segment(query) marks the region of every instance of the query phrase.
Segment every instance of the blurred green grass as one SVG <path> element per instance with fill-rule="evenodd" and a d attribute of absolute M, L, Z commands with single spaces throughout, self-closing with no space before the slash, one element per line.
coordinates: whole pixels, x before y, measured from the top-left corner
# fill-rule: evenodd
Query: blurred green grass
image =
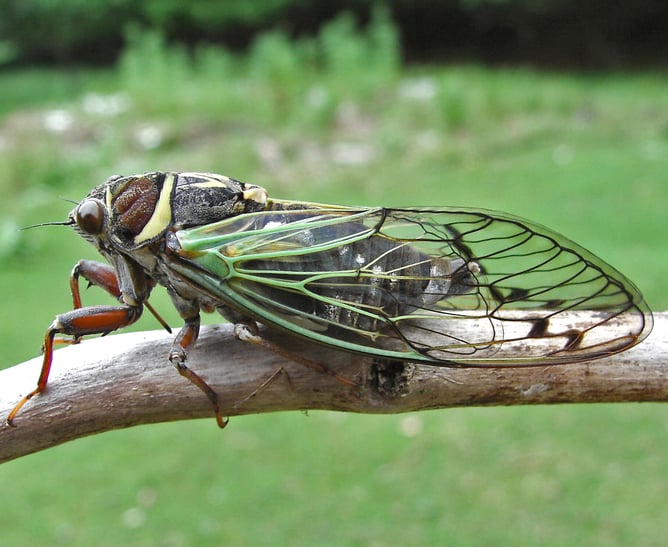
<path fill-rule="evenodd" d="M 114 70 L 70 73 L 37 71 L 5 72 L 0 76 L 0 96 L 11 98 L 0 122 L 1 262 L 3 367 L 34 356 L 52 316 L 69 308 L 68 273 L 75 260 L 96 254 L 66 228 L 55 227 L 18 231 L 19 226 L 64 218 L 71 205 L 60 198 L 77 200 L 111 174 L 161 170 L 215 171 L 265 186 L 276 197 L 348 204 L 461 205 L 505 210 L 540 222 L 575 239 L 619 268 L 640 286 L 654 310 L 668 306 L 663 281 L 668 275 L 665 249 L 668 157 L 668 99 L 665 74 L 547 74 L 524 69 L 486 69 L 474 66 L 401 68 L 392 29 L 381 16 L 368 35 L 357 35 L 344 17 L 313 41 L 293 43 L 280 34 L 265 35 L 244 58 L 211 48 L 190 52 L 165 46 L 158 35 L 136 31 L 127 52 Z M 663 406 L 649 404 L 462 409 L 386 417 L 314 412 L 236 418 L 222 434 L 212 420 L 144 427 L 83 439 L 0 467 L 2 544 L 135 545 L 422 545 L 427 544 L 662 545 L 665 532 L 667 423 Z M 160 290 L 153 303 L 177 326 L 178 319 Z M 84 295 L 87 302 L 105 302 L 105 296 L 91 289 Z M 136 328 L 157 328 L 149 315 Z"/>

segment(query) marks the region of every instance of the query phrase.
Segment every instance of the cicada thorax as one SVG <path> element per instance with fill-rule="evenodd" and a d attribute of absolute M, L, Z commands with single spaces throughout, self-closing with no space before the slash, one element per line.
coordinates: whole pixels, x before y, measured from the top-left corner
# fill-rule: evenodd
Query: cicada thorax
<path fill-rule="evenodd" d="M 172 200 L 173 226 L 178 229 L 210 224 L 233 216 L 260 211 L 264 209 L 267 199 L 267 193 L 264 188 L 251 184 L 247 184 L 225 176 L 213 174 L 189 173 L 180 173 L 177 179 Z"/>
<path fill-rule="evenodd" d="M 194 173 L 169 173 L 156 172 L 126 177 L 112 177 L 103 186 L 94 190 L 89 197 L 98 197 L 103 189 L 105 206 L 108 214 L 108 223 L 104 232 L 119 249 L 130 250 L 144 246 L 162 237 L 168 229 L 178 229 L 209 224 L 233 216 L 262 209 L 266 200 L 266 191 L 260 187 L 249 185 L 221 175 Z"/>

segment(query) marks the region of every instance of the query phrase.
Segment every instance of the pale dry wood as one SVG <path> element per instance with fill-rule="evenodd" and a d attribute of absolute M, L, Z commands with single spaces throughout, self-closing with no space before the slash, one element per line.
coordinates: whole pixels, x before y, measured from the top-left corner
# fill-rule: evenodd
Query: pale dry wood
<path fill-rule="evenodd" d="M 649 338 L 631 350 L 610 357 L 580 364 L 540 367 L 474 369 L 407 365 L 385 368 L 365 359 L 266 331 L 265 335 L 300 355 L 323 363 L 359 385 L 353 388 L 331 376 L 314 371 L 264 349 L 235 340 L 231 324 L 203 328 L 197 346 L 190 354 L 189 365 L 218 392 L 225 416 L 287 410 L 322 409 L 367 413 L 391 413 L 462 406 L 601 402 L 668 401 L 668 312 L 655 314 L 655 327 Z M 175 372 L 165 359 L 173 337 L 166 333 L 157 331 L 112 335 L 57 350 L 47 391 L 28 402 L 15 420 L 16 427 L 0 426 L 0 463 L 90 434 L 141 424 L 206 417 L 211 420 L 212 436 L 218 434 L 209 402 L 199 390 Z M 34 387 L 41 365 L 40 357 L 0 372 L 0 410 L 3 420 L 22 395 Z"/>

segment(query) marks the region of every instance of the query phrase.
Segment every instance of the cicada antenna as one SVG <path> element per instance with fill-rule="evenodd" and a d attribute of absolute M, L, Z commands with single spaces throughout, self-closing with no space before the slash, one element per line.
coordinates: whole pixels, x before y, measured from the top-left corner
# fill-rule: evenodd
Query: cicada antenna
<path fill-rule="evenodd" d="M 75 219 L 69 219 L 66 221 L 54 221 L 35 224 L 27 226 L 21 228 L 21 230 L 26 230 L 38 227 L 49 226 L 70 226 L 75 223 Z"/>
<path fill-rule="evenodd" d="M 35 224 L 20 228 L 21 230 L 25 230 L 38 227 L 47 226 L 70 226 L 76 223 L 73 218 L 69 218 L 65 221 L 53 221 Z M 60 196 L 60 199 L 64 201 L 76 205 L 80 202 L 71 199 Z"/>

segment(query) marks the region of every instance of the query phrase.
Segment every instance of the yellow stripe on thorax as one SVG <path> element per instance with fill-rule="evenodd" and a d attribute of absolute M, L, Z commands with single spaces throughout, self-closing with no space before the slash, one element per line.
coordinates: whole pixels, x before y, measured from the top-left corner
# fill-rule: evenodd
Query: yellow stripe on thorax
<path fill-rule="evenodd" d="M 162 190 L 160 194 L 153 214 L 140 233 L 133 239 L 136 246 L 157 236 L 168 227 L 172 219 L 171 202 L 170 198 L 175 184 L 176 178 L 175 174 L 167 174 L 165 177 Z"/>

